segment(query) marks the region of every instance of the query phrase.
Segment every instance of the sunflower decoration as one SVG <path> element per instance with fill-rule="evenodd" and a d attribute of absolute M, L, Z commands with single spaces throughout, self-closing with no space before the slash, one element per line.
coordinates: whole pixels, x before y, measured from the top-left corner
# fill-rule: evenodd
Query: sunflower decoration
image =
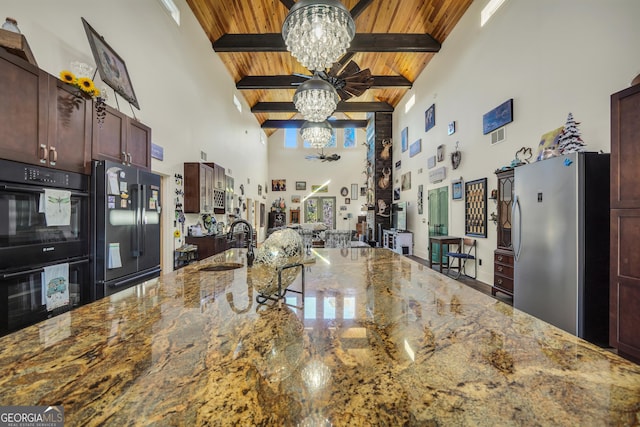
<path fill-rule="evenodd" d="M 95 84 L 91 78 L 86 76 L 78 77 L 72 72 L 68 70 L 64 70 L 60 72 L 59 76 L 62 81 L 79 89 L 84 93 L 95 99 L 95 106 L 98 124 L 102 125 L 106 116 L 106 108 L 105 103 L 106 97 L 95 85 Z M 85 64 L 79 64 L 87 66 Z"/>
<path fill-rule="evenodd" d="M 60 78 L 63 82 L 74 85 L 76 84 L 76 79 L 75 75 L 71 72 L 67 70 L 63 70 L 60 74 Z"/>

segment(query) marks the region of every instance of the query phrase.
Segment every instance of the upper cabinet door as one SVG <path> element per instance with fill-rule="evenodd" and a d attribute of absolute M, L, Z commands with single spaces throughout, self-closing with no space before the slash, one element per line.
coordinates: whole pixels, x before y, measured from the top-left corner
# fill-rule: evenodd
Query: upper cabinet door
<path fill-rule="evenodd" d="M 147 170 L 151 170 L 151 128 L 106 105 L 106 115 L 102 123 L 98 123 L 94 113 L 92 147 L 92 158 L 98 160 L 104 159 L 119 162 L 126 165 L 133 166 Z"/>
<path fill-rule="evenodd" d="M 611 208 L 637 208 L 640 204 L 640 171 L 637 162 L 640 157 L 640 146 L 637 142 L 640 134 L 640 85 L 636 85 L 611 95 Z"/>
<path fill-rule="evenodd" d="M 1 157 L 8 159 L 28 163 L 46 165 L 48 152 L 47 148 L 48 84 L 48 75 L 43 71 L 23 60 L 0 49 L 0 114 L 0 137 Z"/>
<path fill-rule="evenodd" d="M 49 87 L 49 120 L 47 158 L 50 166 L 69 171 L 81 173 L 90 173 L 90 156 L 92 125 L 92 112 L 93 102 L 81 95 L 79 90 L 51 76 Z"/>
<path fill-rule="evenodd" d="M 144 169 L 149 170 L 151 169 L 151 129 L 145 125 L 132 119 L 128 118 L 126 151 L 127 153 L 129 163 L 134 166 Z"/>

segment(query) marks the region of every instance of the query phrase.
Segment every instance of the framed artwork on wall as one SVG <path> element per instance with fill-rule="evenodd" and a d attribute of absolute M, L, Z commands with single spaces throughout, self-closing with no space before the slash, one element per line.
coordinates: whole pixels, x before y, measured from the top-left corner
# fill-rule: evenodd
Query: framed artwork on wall
<path fill-rule="evenodd" d="M 497 107 L 483 115 L 483 134 L 487 134 L 513 121 L 513 99 L 509 99 Z"/>
<path fill-rule="evenodd" d="M 84 18 L 81 18 L 87 35 L 92 52 L 95 61 L 102 80 L 132 105 L 138 109 L 140 109 L 124 60 L 107 44 L 103 37 L 96 32 Z"/>
<path fill-rule="evenodd" d="M 401 132 L 401 146 L 402 152 L 403 152 L 407 151 L 408 147 L 408 127 L 405 127 Z"/>
<path fill-rule="evenodd" d="M 435 104 L 432 104 L 425 112 L 425 132 L 428 131 L 435 126 Z"/>
<path fill-rule="evenodd" d="M 487 195 L 486 190 L 487 182 L 487 178 L 483 178 L 465 183 L 465 235 L 479 237 L 487 237 Z"/>
<path fill-rule="evenodd" d="M 272 180 L 272 191 L 286 191 L 286 180 L 284 179 L 275 179 L 277 180 Z"/>
<path fill-rule="evenodd" d="M 302 190 L 302 191 L 306 190 L 306 181 L 296 181 L 295 185 L 295 189 L 298 190 Z"/>
<path fill-rule="evenodd" d="M 351 184 L 351 199 L 353 200 L 357 200 L 359 191 L 358 184 Z"/>
<path fill-rule="evenodd" d="M 462 200 L 463 196 L 463 180 L 462 179 L 452 180 L 451 184 L 452 188 L 452 200 Z"/>
<path fill-rule="evenodd" d="M 410 157 L 414 157 L 416 155 L 421 152 L 421 139 L 419 139 L 410 145 Z"/>

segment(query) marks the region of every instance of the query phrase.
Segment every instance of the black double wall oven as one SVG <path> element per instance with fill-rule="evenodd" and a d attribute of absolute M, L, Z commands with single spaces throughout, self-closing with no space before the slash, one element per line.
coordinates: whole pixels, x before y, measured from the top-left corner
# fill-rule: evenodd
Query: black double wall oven
<path fill-rule="evenodd" d="M 90 290 L 89 223 L 90 216 L 89 176 L 0 159 L 0 336 L 64 312 L 91 300 Z"/>

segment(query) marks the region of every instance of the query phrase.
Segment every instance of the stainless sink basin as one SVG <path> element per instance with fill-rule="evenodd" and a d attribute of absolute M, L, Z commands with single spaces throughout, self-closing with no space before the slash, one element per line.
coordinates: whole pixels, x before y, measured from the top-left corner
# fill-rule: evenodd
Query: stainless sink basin
<path fill-rule="evenodd" d="M 236 269 L 243 267 L 244 265 L 240 263 L 224 262 L 226 263 L 218 263 L 210 264 L 200 267 L 198 271 L 208 271 L 212 272 L 225 271 Z"/>

